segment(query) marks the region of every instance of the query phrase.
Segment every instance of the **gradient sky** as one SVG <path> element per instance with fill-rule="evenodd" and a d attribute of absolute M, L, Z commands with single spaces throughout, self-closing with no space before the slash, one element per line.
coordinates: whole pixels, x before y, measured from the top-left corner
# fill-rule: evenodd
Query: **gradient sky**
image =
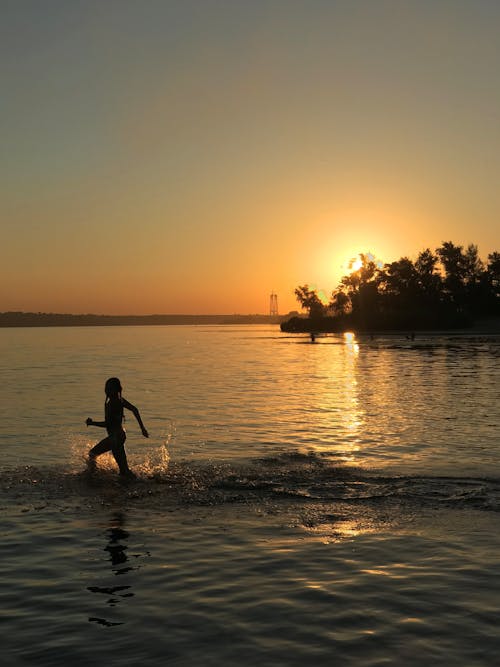
<path fill-rule="evenodd" d="M 84 313 L 268 313 L 270 291 L 278 293 L 280 313 L 297 308 L 293 289 L 306 282 L 328 294 L 335 288 L 351 256 L 368 251 L 387 262 L 451 240 L 459 244 L 478 243 L 481 257 L 500 248 L 500 3 L 493 0 L 143 0 L 0 0 L 1 142 L 1 182 L 0 309 Z"/>

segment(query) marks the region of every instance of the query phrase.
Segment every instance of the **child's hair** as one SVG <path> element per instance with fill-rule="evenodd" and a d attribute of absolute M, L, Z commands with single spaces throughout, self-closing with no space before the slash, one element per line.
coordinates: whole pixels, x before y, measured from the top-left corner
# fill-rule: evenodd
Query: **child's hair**
<path fill-rule="evenodd" d="M 105 392 L 107 397 L 114 395 L 121 395 L 122 387 L 120 381 L 117 377 L 112 377 L 107 380 L 105 384 Z"/>

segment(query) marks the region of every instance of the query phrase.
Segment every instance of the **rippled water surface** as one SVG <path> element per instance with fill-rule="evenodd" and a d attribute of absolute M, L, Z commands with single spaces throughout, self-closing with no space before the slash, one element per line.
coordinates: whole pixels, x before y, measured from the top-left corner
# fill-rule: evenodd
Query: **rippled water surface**
<path fill-rule="evenodd" d="M 284 335 L 276 327 L 140 327 L 0 330 L 2 381 L 0 388 L 1 576 L 2 654 L 9 665 L 101 664 L 244 665 L 334 665 L 494 665 L 500 647 L 498 561 L 500 542 L 499 337 L 454 335 L 365 337 L 321 335 L 313 345 L 307 337 Z M 84 455 L 103 432 L 85 427 L 86 416 L 102 420 L 104 379 L 113 374 L 121 377 L 125 397 L 139 408 L 152 437 L 143 440 L 132 416 L 127 419 L 127 453 L 139 480 L 120 484 L 112 458 L 101 457 L 96 475 L 86 472 Z"/>

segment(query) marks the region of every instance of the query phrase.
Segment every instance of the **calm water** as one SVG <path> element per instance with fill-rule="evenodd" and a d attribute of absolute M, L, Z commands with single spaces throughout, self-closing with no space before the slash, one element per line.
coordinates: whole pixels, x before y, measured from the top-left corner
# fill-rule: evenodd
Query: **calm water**
<path fill-rule="evenodd" d="M 276 327 L 136 327 L 0 330 L 1 370 L 0 396 L 1 574 L 2 653 L 8 664 L 94 664 L 251 665 L 380 665 L 494 665 L 500 648 L 498 558 L 500 543 L 500 391 L 499 376 L 500 336 L 487 336 L 369 337 L 323 336 L 312 345 L 306 337 L 281 334 Z M 85 473 L 84 456 L 103 431 L 85 427 L 86 416 L 102 420 L 105 378 L 119 375 L 127 399 L 138 406 L 152 437 L 144 440 L 132 416 L 126 420 L 128 460 L 140 479 L 126 486 L 118 481 L 112 459 L 101 457 L 96 477 Z"/>

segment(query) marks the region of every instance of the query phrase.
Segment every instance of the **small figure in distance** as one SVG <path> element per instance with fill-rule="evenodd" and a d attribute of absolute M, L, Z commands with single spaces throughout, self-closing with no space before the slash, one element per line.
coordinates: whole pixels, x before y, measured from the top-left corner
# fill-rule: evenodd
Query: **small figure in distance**
<path fill-rule="evenodd" d="M 130 410 L 134 415 L 141 429 L 143 436 L 148 439 L 149 435 L 143 423 L 138 409 L 122 397 L 122 387 L 119 378 L 114 377 L 108 379 L 105 384 L 105 391 L 106 397 L 104 410 L 105 414 L 105 421 L 95 421 L 91 418 L 87 418 L 86 425 L 106 428 L 108 435 L 89 451 L 88 465 L 91 471 L 95 470 L 96 464 L 96 457 L 106 452 L 111 451 L 118 465 L 122 477 L 135 478 L 135 474 L 129 468 L 124 446 L 126 438 L 126 433 L 123 427 L 124 413 L 124 408 Z"/>

